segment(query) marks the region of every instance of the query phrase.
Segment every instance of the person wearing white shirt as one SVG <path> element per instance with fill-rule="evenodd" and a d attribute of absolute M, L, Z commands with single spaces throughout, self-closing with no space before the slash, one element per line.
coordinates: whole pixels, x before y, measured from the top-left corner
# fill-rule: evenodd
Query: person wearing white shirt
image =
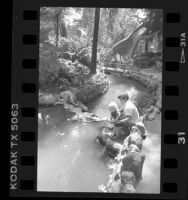
<path fill-rule="evenodd" d="M 128 92 L 118 96 L 118 98 L 120 101 L 121 105 L 121 109 L 120 109 L 122 114 L 120 115 L 122 116 L 120 120 L 116 121 L 114 124 L 115 126 L 122 127 L 122 134 L 127 135 L 127 132 L 129 135 L 132 126 L 138 123 L 139 119 L 139 114 L 138 110 L 136 106 L 129 98 Z"/>

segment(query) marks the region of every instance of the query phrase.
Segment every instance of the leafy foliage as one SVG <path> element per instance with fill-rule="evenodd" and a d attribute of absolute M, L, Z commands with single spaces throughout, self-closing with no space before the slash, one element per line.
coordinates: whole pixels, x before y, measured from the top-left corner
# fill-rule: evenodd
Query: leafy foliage
<path fill-rule="evenodd" d="M 99 26 L 96 25 L 95 8 L 83 8 L 61 7 L 42 7 L 40 11 L 40 53 L 39 76 L 40 88 L 44 90 L 59 91 L 64 91 L 68 88 L 71 90 L 77 88 L 78 92 L 77 95 L 83 102 L 93 98 L 100 94 L 108 88 L 106 79 L 103 74 L 91 76 L 92 66 L 97 66 L 97 72 L 101 68 L 101 64 L 105 64 L 104 61 L 113 62 L 119 62 L 124 63 L 128 59 L 133 60 L 134 66 L 143 68 L 155 65 L 159 62 L 161 63 L 161 58 L 162 48 L 162 11 L 157 9 L 135 9 L 113 8 L 100 8 L 97 18 L 99 19 Z M 86 90 L 90 96 L 86 100 L 83 94 Z M 92 50 L 93 40 L 96 46 Z M 94 54 L 98 58 L 92 60 Z M 98 41 L 96 36 L 98 34 Z M 99 29 L 95 32 L 96 28 Z"/>

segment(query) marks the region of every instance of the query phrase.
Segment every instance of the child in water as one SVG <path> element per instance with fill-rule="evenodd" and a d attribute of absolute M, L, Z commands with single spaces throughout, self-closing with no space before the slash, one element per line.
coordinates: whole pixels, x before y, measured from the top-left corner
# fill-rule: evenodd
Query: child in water
<path fill-rule="evenodd" d="M 111 102 L 108 106 L 109 111 L 111 112 L 110 121 L 112 123 L 114 123 L 121 119 L 121 113 L 119 112 L 117 104 L 115 102 Z M 113 132 L 112 138 L 113 137 L 114 139 L 117 135 L 119 131 L 119 128 L 115 126 L 114 125 Z"/>

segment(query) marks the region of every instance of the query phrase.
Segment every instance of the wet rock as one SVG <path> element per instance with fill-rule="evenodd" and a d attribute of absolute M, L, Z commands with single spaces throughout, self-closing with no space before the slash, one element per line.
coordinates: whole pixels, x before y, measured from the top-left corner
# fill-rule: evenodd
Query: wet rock
<path fill-rule="evenodd" d="M 143 153 L 137 152 L 139 153 L 135 153 L 129 154 L 122 159 L 122 163 L 121 172 L 126 171 L 124 172 L 129 171 L 130 171 L 134 173 L 135 175 L 136 181 L 139 181 L 142 177 L 142 171 L 145 158 L 145 155 Z"/>
<path fill-rule="evenodd" d="M 120 192 L 125 193 L 135 193 L 135 187 L 136 181 L 134 173 L 131 171 L 123 171 L 121 174 L 121 188 Z"/>
<path fill-rule="evenodd" d="M 107 141 L 106 145 L 106 149 L 107 153 L 111 156 L 109 157 L 113 157 L 113 158 L 117 156 L 120 151 L 122 147 L 122 145 L 118 143 L 111 140 L 110 140 L 108 141 Z"/>
<path fill-rule="evenodd" d="M 125 146 L 126 144 L 126 148 L 129 149 L 130 145 L 134 144 L 135 145 L 138 147 L 141 152 L 142 148 L 142 140 L 143 140 L 139 130 L 135 125 L 134 127 L 132 127 L 130 134 L 125 140 L 124 143 Z"/>
<path fill-rule="evenodd" d="M 154 120 L 156 117 L 160 112 L 160 111 L 158 107 L 152 107 L 152 109 L 150 108 L 147 112 L 147 114 L 146 119 L 150 121 Z"/>
<path fill-rule="evenodd" d="M 131 144 L 127 152 L 128 154 L 140 152 L 140 150 L 135 144 Z"/>
<path fill-rule="evenodd" d="M 113 193 L 119 193 L 121 190 L 121 180 L 120 176 L 117 175 L 113 180 L 114 181 L 109 182 L 108 186 L 107 184 L 108 192 Z"/>
<path fill-rule="evenodd" d="M 161 99 L 158 99 L 157 103 L 156 104 L 156 105 L 160 110 L 162 106 L 161 103 Z"/>
<path fill-rule="evenodd" d="M 136 189 L 135 188 L 137 184 L 142 178 L 142 173 L 145 156 L 141 151 L 142 149 L 142 143 L 143 139 L 142 134 L 145 134 L 145 129 L 143 130 L 139 129 L 137 126 L 133 126 L 131 129 L 129 136 L 127 136 L 123 143 L 123 145 L 119 146 L 119 152 L 115 159 L 117 161 L 117 165 L 113 168 L 113 171 L 109 178 L 105 192 L 111 192 L 118 193 L 116 192 L 125 193 L 135 193 Z M 110 148 L 109 151 L 112 151 L 114 154 L 118 152 L 113 147 L 113 152 L 112 149 L 113 144 L 108 142 L 106 142 L 110 144 Z M 141 122 L 139 126 L 145 128 L 143 124 Z"/>
<path fill-rule="evenodd" d="M 106 132 L 102 132 L 104 133 L 102 135 L 98 135 L 97 138 L 99 141 L 103 146 L 107 146 L 107 143 L 111 141 L 112 133 L 113 132 L 108 132 L 110 131 Z M 110 144 L 108 145 L 109 147 L 110 149 Z"/>
<path fill-rule="evenodd" d="M 106 140 L 102 135 L 98 135 L 96 139 L 98 141 L 104 146 L 106 146 Z"/>
<path fill-rule="evenodd" d="M 144 122 L 138 122 L 136 125 L 136 126 L 140 132 L 140 134 L 143 140 L 146 139 L 146 129 L 144 124 L 142 123 Z"/>
<path fill-rule="evenodd" d="M 102 183 L 102 185 L 98 186 L 98 190 L 105 193 L 107 192 L 106 185 L 105 187 Z"/>
<path fill-rule="evenodd" d="M 132 133 L 131 135 L 126 138 L 124 143 L 116 159 L 118 163 L 116 167 L 114 167 L 112 175 L 110 177 L 109 181 L 107 185 L 107 192 L 112 192 L 129 193 L 135 193 L 135 187 L 138 182 L 142 179 L 142 174 L 143 164 L 145 159 L 145 155 L 141 153 L 141 151 L 137 145 L 137 141 L 136 143 L 129 144 L 129 139 L 136 133 Z M 135 131 L 134 129 L 131 131 Z"/>
<path fill-rule="evenodd" d="M 114 169 L 112 175 L 110 175 L 109 182 L 108 182 L 106 187 L 105 188 L 107 192 L 120 193 L 135 193 L 135 189 L 136 181 L 135 174 L 131 171 L 121 171 L 121 163 L 119 163 Z"/>
<path fill-rule="evenodd" d="M 121 144 L 117 142 L 112 140 L 112 133 L 114 132 L 110 131 L 106 131 L 108 132 L 102 131 L 102 135 L 98 135 L 97 138 L 97 139 L 105 148 L 108 155 L 113 158 L 117 156 L 120 151 L 122 147 L 122 145 Z"/>
<path fill-rule="evenodd" d="M 155 113 L 158 114 L 160 113 L 160 111 L 158 107 L 155 107 L 154 110 Z"/>

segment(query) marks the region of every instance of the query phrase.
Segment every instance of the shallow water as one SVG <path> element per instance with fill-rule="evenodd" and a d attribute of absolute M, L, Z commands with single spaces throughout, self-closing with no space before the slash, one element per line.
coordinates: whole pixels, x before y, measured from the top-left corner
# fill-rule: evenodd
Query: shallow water
<path fill-rule="evenodd" d="M 102 146 L 96 142 L 95 138 L 98 133 L 97 124 L 90 123 L 86 125 L 76 122 L 69 122 L 65 120 L 71 116 L 67 113 L 66 113 L 62 106 L 54 106 L 56 107 L 42 108 L 38 109 L 46 119 L 46 124 L 42 126 L 39 125 L 38 142 L 38 183 L 37 187 L 39 191 L 58 191 L 81 192 L 99 192 L 98 186 L 102 184 L 106 185 L 109 179 L 109 175 L 112 171 L 109 167 L 109 162 L 104 155 L 104 150 Z M 145 193 L 149 192 L 154 193 L 159 193 L 160 169 L 160 122 L 160 115 L 158 120 L 157 118 L 155 123 L 149 121 L 146 125 L 149 132 L 152 129 L 153 134 L 144 141 L 143 146 L 143 150 L 146 154 L 146 158 L 143 170 L 143 179 L 140 183 L 137 189 L 137 192 Z M 128 91 L 132 100 L 140 106 L 147 93 L 145 89 L 135 81 L 123 79 L 119 77 L 113 77 L 109 77 L 112 86 L 108 92 L 92 102 L 88 104 L 89 112 L 93 112 L 102 117 L 109 117 L 109 113 L 106 106 L 112 101 L 118 102 L 117 95 L 125 91 Z"/>
<path fill-rule="evenodd" d="M 138 193 L 160 193 L 160 177 L 161 149 L 161 117 L 159 114 L 154 121 L 146 122 L 146 126 L 147 130 L 149 133 L 148 137 L 143 142 L 143 150 L 142 148 L 143 154 L 144 152 L 146 156 L 145 160 L 142 174 L 143 178 L 141 182 L 139 184 L 136 189 Z"/>

